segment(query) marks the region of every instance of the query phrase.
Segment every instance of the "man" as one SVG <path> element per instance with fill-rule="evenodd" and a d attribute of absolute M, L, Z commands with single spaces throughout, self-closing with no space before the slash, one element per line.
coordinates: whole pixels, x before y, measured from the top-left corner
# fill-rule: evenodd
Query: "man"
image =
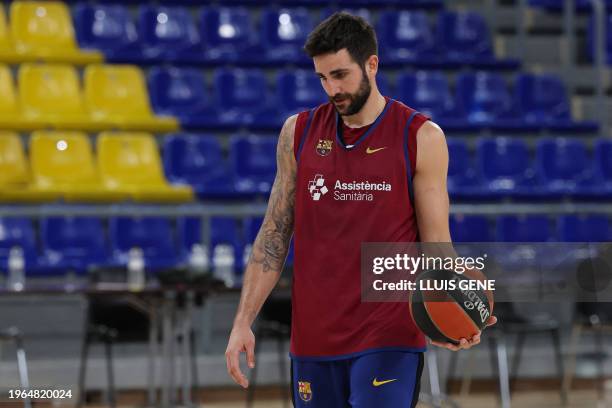
<path fill-rule="evenodd" d="M 449 203 L 446 185 L 448 154 L 443 131 L 420 113 L 380 94 L 375 79 L 378 68 L 377 41 L 373 28 L 361 18 L 344 13 L 336 13 L 320 24 L 310 35 L 305 46 L 330 102 L 288 118 L 281 131 L 277 151 L 278 168 L 263 224 L 256 239 L 246 270 L 241 299 L 226 351 L 227 371 L 238 384 L 247 387 L 249 382 L 239 368 L 239 354 L 246 351 L 248 366 L 254 368 L 254 336 L 250 326 L 279 278 L 293 233 L 295 250 L 292 302 L 292 330 L 291 349 L 294 404 L 298 407 L 329 408 L 347 407 L 380 408 L 417 405 L 426 341 L 411 318 L 408 303 L 362 303 L 360 285 L 360 246 L 362 242 L 450 242 L 448 219 Z M 452 350 L 467 349 L 481 341 L 478 334 L 470 339 L 462 339 L 459 345 L 433 343 Z"/>

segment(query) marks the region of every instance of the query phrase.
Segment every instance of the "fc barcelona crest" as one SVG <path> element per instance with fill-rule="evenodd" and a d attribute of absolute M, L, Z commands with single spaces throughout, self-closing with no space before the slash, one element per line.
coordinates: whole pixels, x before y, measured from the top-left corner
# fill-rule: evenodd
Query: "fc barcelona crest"
<path fill-rule="evenodd" d="M 321 156 L 326 156 L 330 153 L 332 149 L 333 141 L 331 140 L 323 139 L 319 139 L 316 148 L 317 153 Z"/>
<path fill-rule="evenodd" d="M 306 402 L 310 401 L 312 398 L 311 383 L 309 382 L 298 381 L 298 393 L 301 399 Z"/>

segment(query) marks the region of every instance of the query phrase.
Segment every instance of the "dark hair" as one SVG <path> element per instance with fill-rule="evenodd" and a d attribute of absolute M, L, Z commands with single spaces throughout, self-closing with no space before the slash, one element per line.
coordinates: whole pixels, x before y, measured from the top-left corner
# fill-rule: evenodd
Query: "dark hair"
<path fill-rule="evenodd" d="M 311 58 L 320 55 L 328 53 L 334 53 L 344 48 L 346 48 L 352 59 L 362 67 L 371 55 L 377 55 L 378 46 L 375 32 L 372 26 L 362 18 L 345 12 L 336 12 L 318 25 L 309 35 L 305 44 L 304 49 Z"/>

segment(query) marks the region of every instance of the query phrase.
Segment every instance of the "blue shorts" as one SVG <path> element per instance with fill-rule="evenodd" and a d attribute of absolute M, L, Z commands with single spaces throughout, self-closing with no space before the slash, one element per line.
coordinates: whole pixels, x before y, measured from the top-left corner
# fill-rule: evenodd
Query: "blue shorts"
<path fill-rule="evenodd" d="M 292 399 L 295 408 L 380 408 L 415 407 L 418 400 L 424 357 L 422 352 L 382 351 L 362 355 L 349 359 L 326 361 L 312 361 L 292 360 Z"/>

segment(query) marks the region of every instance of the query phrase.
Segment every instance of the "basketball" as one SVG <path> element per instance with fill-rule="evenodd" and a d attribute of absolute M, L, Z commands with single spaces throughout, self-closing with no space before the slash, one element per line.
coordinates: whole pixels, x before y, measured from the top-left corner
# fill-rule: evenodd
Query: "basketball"
<path fill-rule="evenodd" d="M 461 338 L 469 339 L 485 328 L 487 322 L 493 311 L 494 303 L 491 291 L 482 288 L 476 283 L 484 281 L 484 275 L 478 271 L 469 271 L 464 274 L 458 274 L 450 270 L 431 270 L 422 272 L 416 279 L 415 291 L 411 291 L 410 300 L 410 312 L 416 324 L 425 335 L 435 341 L 455 344 L 459 344 Z"/>

